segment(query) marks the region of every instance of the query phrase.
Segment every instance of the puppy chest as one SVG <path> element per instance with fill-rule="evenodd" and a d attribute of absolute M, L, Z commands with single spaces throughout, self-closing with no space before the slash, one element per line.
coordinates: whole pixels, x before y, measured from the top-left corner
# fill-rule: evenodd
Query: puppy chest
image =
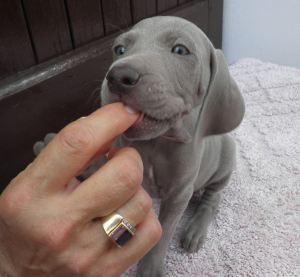
<path fill-rule="evenodd" d="M 161 187 L 157 184 L 159 183 L 155 182 L 154 169 L 153 165 L 148 163 L 147 166 L 148 167 L 144 167 L 144 171 L 143 186 L 145 190 L 149 193 L 152 198 L 160 198 L 161 192 Z"/>

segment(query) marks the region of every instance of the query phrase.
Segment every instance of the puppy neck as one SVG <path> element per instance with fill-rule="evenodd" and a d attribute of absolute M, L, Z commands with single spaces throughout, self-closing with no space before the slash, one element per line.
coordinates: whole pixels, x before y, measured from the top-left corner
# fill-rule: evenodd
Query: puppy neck
<path fill-rule="evenodd" d="M 182 143 L 186 144 L 190 143 L 196 139 L 198 140 L 200 134 L 197 133 L 202 129 L 198 127 L 199 121 L 199 114 L 201 110 L 201 106 L 195 106 L 191 111 L 191 112 L 186 115 L 181 119 L 173 126 L 163 135 L 160 137 L 167 139 L 180 143 Z"/>

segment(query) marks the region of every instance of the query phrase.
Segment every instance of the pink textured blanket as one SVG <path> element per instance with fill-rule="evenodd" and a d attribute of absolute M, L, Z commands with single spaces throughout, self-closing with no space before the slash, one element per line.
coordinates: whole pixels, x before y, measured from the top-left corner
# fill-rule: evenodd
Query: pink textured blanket
<path fill-rule="evenodd" d="M 231 66 L 231 73 L 240 87 L 246 102 L 246 113 L 243 123 L 232 134 L 237 143 L 237 166 L 230 183 L 224 190 L 222 202 L 215 220 L 210 227 L 207 240 L 203 248 L 197 254 L 188 254 L 182 250 L 179 244 L 179 240 L 186 218 L 192 214 L 193 205 L 188 209 L 185 217 L 178 228 L 169 249 L 166 262 L 167 266 L 168 277 L 187 276 L 199 277 L 204 276 L 232 276 L 236 277 L 245 276 L 300 276 L 300 127 L 300 70 L 263 62 L 253 59 L 243 59 Z M 123 275 L 129 277 L 135 276 L 135 266 Z"/>

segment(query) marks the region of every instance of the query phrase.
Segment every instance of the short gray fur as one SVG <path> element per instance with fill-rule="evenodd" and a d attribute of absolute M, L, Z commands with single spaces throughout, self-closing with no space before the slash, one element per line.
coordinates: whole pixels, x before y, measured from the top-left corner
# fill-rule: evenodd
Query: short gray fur
<path fill-rule="evenodd" d="M 163 235 L 160 241 L 139 263 L 137 276 L 150 277 L 166 276 L 164 262 L 167 249 L 177 224 L 181 218 L 194 192 L 202 194 L 197 210 L 187 226 L 182 238 L 182 246 L 189 252 L 198 251 L 206 236 L 208 226 L 216 211 L 220 197 L 220 192 L 228 182 L 235 164 L 235 143 L 227 134 L 239 125 L 243 119 L 245 108 L 242 96 L 236 84 L 230 75 L 223 53 L 215 48 L 203 32 L 195 25 L 181 18 L 159 16 L 143 20 L 117 38 L 114 45 L 125 44 L 127 51 L 123 56 L 115 57 L 110 69 L 120 66 L 126 66 L 133 68 L 141 74 L 142 78 L 132 90 L 120 95 L 111 92 L 107 84 L 107 80 L 103 81 L 101 96 L 103 105 L 120 101 L 133 108 L 143 112 L 148 116 L 145 121 L 130 128 L 118 141 L 118 145 L 135 147 L 142 157 L 144 164 L 144 176 L 143 185 L 148 192 L 161 198 L 159 218 L 163 228 Z M 184 44 L 192 53 L 184 57 L 170 52 L 174 44 Z"/>

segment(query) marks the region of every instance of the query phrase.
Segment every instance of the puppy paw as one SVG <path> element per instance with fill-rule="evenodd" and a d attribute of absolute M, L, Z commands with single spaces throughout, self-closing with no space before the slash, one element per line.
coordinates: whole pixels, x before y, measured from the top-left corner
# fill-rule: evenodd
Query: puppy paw
<path fill-rule="evenodd" d="M 195 225 L 191 224 L 187 229 L 183 235 L 182 238 L 181 242 L 182 246 L 187 252 L 191 253 L 198 252 L 199 250 L 203 245 L 206 238 L 207 232 L 208 231 L 204 230 L 196 224 Z"/>
<path fill-rule="evenodd" d="M 45 148 L 48 143 L 53 139 L 56 134 L 54 133 L 48 133 L 44 138 L 44 140 L 36 142 L 33 147 L 33 151 L 36 157 L 43 149 L 44 148 Z"/>
<path fill-rule="evenodd" d="M 139 277 L 166 277 L 166 273 L 165 268 L 163 264 L 157 264 L 153 263 L 149 262 L 151 263 L 143 263 L 138 266 L 138 268 L 136 276 Z"/>

